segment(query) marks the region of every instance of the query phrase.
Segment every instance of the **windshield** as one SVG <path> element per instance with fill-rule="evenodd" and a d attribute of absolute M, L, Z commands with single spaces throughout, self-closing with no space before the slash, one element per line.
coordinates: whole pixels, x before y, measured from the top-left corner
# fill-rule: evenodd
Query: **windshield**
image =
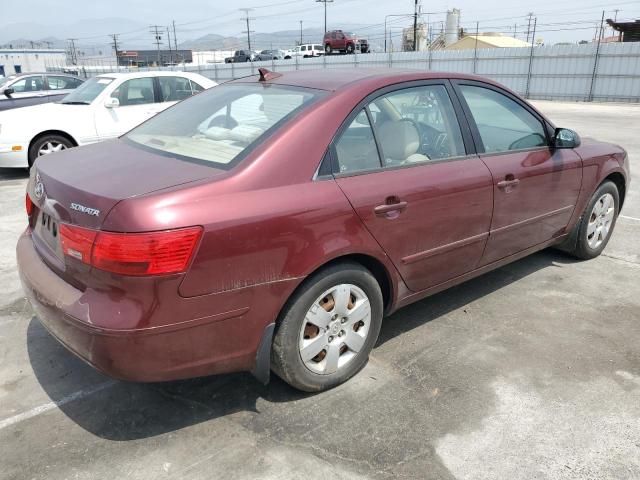
<path fill-rule="evenodd" d="M 195 96 L 156 116 L 130 132 L 125 137 L 140 146 L 174 156 L 209 164 L 218 168 L 228 168 L 245 155 L 280 124 L 321 94 L 317 91 L 308 89 L 257 84 L 237 84 L 219 86 Z"/>
<path fill-rule="evenodd" d="M 60 103 L 65 104 L 89 104 L 115 79 L 108 77 L 93 77 L 85 82 L 68 95 L 64 97 Z"/>
<path fill-rule="evenodd" d="M 10 76 L 8 77 L 0 78 L 0 87 L 4 86 L 4 85 L 13 80 L 17 77 L 14 76 Z"/>

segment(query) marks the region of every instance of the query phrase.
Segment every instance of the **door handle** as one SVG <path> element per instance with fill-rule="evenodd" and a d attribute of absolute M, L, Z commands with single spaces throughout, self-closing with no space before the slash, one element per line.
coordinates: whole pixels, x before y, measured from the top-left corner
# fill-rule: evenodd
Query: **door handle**
<path fill-rule="evenodd" d="M 385 215 L 390 216 L 392 215 L 388 215 L 395 212 L 399 213 L 407 207 L 408 203 L 405 201 L 399 201 L 399 199 L 391 197 L 391 201 L 395 203 L 386 203 L 382 205 L 379 205 L 374 208 L 374 214 L 381 216 Z"/>
<path fill-rule="evenodd" d="M 503 189 L 512 189 L 510 188 L 515 187 L 520 183 L 519 179 L 512 178 L 510 179 L 506 179 L 497 183 L 497 187 Z"/>

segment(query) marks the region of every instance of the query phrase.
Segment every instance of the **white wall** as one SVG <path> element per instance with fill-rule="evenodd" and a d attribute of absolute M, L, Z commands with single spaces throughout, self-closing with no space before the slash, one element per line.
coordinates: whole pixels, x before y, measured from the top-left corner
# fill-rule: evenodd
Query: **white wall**
<path fill-rule="evenodd" d="M 597 44 L 552 46 L 516 48 L 499 48 L 471 50 L 377 53 L 349 55 L 335 55 L 317 58 L 284 60 L 235 64 L 212 64 L 179 66 L 171 69 L 195 71 L 220 83 L 228 80 L 258 73 L 258 68 L 263 66 L 277 72 L 326 68 L 344 68 L 383 67 L 466 73 L 471 73 L 490 78 L 529 98 L 555 100 L 640 102 L 640 42 L 604 43 L 599 48 L 596 62 Z"/>
<path fill-rule="evenodd" d="M 64 65 L 66 57 L 65 50 L 41 49 L 0 49 L 0 66 L 4 66 L 4 76 L 15 74 L 15 65 L 21 66 L 22 73 L 35 72 L 42 72 L 46 71 L 48 66 L 53 65 Z"/>

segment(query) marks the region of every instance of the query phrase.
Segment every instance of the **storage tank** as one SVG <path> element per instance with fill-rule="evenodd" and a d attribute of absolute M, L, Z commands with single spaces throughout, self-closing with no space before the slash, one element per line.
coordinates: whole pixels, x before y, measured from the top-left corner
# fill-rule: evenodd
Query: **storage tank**
<path fill-rule="evenodd" d="M 460 9 L 455 8 L 447 11 L 445 27 L 445 33 L 444 38 L 445 46 L 448 46 L 458 41 L 459 20 L 460 16 Z"/>

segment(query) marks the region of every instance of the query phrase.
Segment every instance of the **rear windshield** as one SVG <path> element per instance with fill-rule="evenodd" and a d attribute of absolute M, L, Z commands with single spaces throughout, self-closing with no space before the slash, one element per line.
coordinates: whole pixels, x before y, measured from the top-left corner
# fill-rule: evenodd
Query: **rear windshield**
<path fill-rule="evenodd" d="M 154 117 L 130 132 L 125 137 L 136 145 L 156 152 L 225 169 L 229 168 L 283 123 L 324 92 L 302 88 L 255 84 L 234 84 L 215 87 L 184 101 Z"/>

